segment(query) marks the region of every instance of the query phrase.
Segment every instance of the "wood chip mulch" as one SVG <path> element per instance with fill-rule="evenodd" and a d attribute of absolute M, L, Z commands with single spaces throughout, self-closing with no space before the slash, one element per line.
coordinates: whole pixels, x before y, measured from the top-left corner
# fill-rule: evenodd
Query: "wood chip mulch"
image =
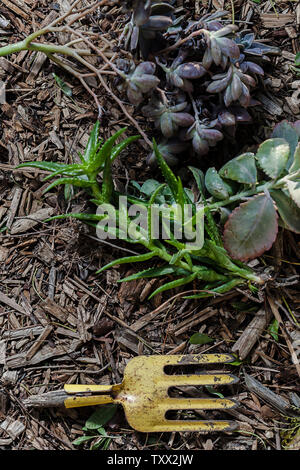
<path fill-rule="evenodd" d="M 252 263 L 258 267 L 269 267 L 276 280 L 257 298 L 247 291 L 236 290 L 224 296 L 201 301 L 183 300 L 183 293 L 177 290 L 168 295 L 159 295 L 149 302 L 147 298 L 161 280 L 142 281 L 120 284 L 119 279 L 134 272 L 135 267 L 114 268 L 97 277 L 97 269 L 114 258 L 127 254 L 128 245 L 99 241 L 91 229 L 74 220 L 43 222 L 47 217 L 68 211 L 79 212 L 86 209 L 85 199 L 77 194 L 66 201 L 62 189 L 43 196 L 43 172 L 32 169 L 15 170 L 16 165 L 29 160 L 48 160 L 70 163 L 82 152 L 97 116 L 92 99 L 75 79 L 65 74 L 40 54 L 22 52 L 12 57 L 0 58 L 0 80 L 5 80 L 7 91 L 6 103 L 1 105 L 0 158 L 0 449 L 69 450 L 79 448 L 89 449 L 97 437 L 79 447 L 72 442 L 86 432 L 82 429 L 93 410 L 40 407 L 39 397 L 51 391 L 61 391 L 65 383 L 107 384 L 121 382 L 125 366 L 132 357 L 143 354 L 183 354 L 208 352 L 234 352 L 241 360 L 229 369 L 241 379 L 239 383 L 219 391 L 238 400 L 239 408 L 223 412 L 222 416 L 239 424 L 239 432 L 205 435 L 194 433 L 172 433 L 150 436 L 132 431 L 120 409 L 105 427 L 107 433 L 114 436 L 109 445 L 110 450 L 156 449 L 209 450 L 299 449 L 299 423 L 292 410 L 299 408 L 300 344 L 299 319 L 299 279 L 296 274 L 300 263 L 299 237 L 282 230 L 272 250 Z M 275 13 L 273 1 L 233 1 L 240 24 L 251 25 L 258 37 L 281 48 L 282 55 L 274 60 L 258 95 L 264 112 L 259 117 L 259 129 L 250 128 L 248 136 L 252 144 L 261 141 L 275 124 L 283 119 L 300 120 L 300 81 L 290 69 L 299 50 L 300 3 L 277 1 Z M 68 0 L 58 0 L 52 4 L 45 0 L 1 0 L 0 5 L 0 45 L 5 44 L 5 37 L 17 41 L 57 15 L 57 9 L 66 8 Z M 144 180 L 152 174 L 144 165 L 144 149 L 135 143 L 114 167 L 115 176 L 121 188 L 131 179 Z M 128 135 L 136 132 L 110 96 L 101 91 L 98 98 L 105 111 L 103 134 L 107 136 L 128 124 Z M 113 42 L 123 27 L 118 23 L 119 8 L 89 19 Z M 231 10 L 231 2 L 219 0 L 196 1 L 184 2 L 199 12 L 206 8 Z M 197 332 L 207 334 L 214 342 L 194 346 L 188 340 Z M 52 77 L 57 73 L 73 91 L 72 99 L 65 95 Z M 275 320 L 279 322 L 278 339 L 269 328 Z M 196 396 L 197 388 L 192 387 L 184 392 L 189 396 Z M 259 384 L 274 393 L 266 397 Z M 202 395 L 212 397 L 212 391 L 204 390 Z M 206 419 L 210 413 L 201 413 Z"/>

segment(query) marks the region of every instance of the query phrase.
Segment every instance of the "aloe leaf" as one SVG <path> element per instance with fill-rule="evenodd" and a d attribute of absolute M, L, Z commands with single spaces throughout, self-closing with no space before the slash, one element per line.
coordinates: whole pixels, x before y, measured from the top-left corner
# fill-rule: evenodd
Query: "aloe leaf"
<path fill-rule="evenodd" d="M 292 124 L 286 120 L 284 120 L 275 126 L 274 130 L 272 134 L 272 138 L 281 138 L 285 140 L 289 145 L 290 149 L 290 156 L 286 164 L 286 169 L 289 169 L 293 162 L 294 155 L 296 148 L 298 144 L 298 139 L 299 137 L 296 130 Z"/>
<path fill-rule="evenodd" d="M 61 170 L 61 171 L 69 165 L 66 164 L 51 162 L 42 161 L 40 162 L 29 162 L 23 163 L 17 166 L 16 169 L 20 168 L 31 167 L 47 171 L 56 171 Z"/>
<path fill-rule="evenodd" d="M 265 141 L 260 145 L 256 157 L 260 167 L 270 178 L 275 179 L 281 175 L 285 169 L 290 155 L 290 147 L 287 141 L 281 138 L 273 138 Z"/>
<path fill-rule="evenodd" d="M 270 190 L 271 197 L 273 198 L 276 203 L 277 209 L 285 227 L 286 228 L 296 233 L 300 233 L 300 210 L 293 200 L 286 195 L 283 191 L 279 190 Z"/>
<path fill-rule="evenodd" d="M 103 220 L 106 216 L 106 215 L 89 214 L 81 213 L 67 213 L 69 214 L 64 214 L 51 217 L 46 220 L 47 222 L 49 221 L 61 219 L 73 218 L 84 221 L 89 221 L 93 220 L 98 222 Z"/>
<path fill-rule="evenodd" d="M 209 168 L 206 173 L 205 178 L 205 184 L 207 189 L 209 193 L 217 199 L 223 200 L 228 198 L 232 193 L 232 188 L 225 182 L 223 180 L 218 173 L 215 168 Z"/>
<path fill-rule="evenodd" d="M 111 161 L 109 157 L 107 157 L 105 161 L 104 169 L 103 174 L 103 179 L 101 193 L 102 198 L 102 202 L 108 203 L 110 202 L 113 190 L 113 182 L 111 170 Z"/>
<path fill-rule="evenodd" d="M 175 267 L 171 266 L 164 266 L 166 267 L 151 268 L 141 271 L 125 278 L 124 278 L 118 282 L 126 282 L 135 280 L 139 279 L 152 278 L 163 276 L 172 275 L 185 275 L 183 276 L 191 274 L 190 273 L 182 268 Z"/>
<path fill-rule="evenodd" d="M 123 264 L 124 264 L 147 261 L 157 255 L 156 254 L 155 252 L 151 252 L 144 254 L 135 256 L 131 256 L 117 259 L 106 265 L 96 272 L 96 274 L 99 274 L 104 271 L 116 265 Z"/>
<path fill-rule="evenodd" d="M 170 189 L 175 200 L 176 200 L 178 191 L 178 182 L 176 177 L 166 162 L 159 150 L 155 140 L 153 138 L 153 147 L 156 157 L 158 164 L 167 183 Z"/>
<path fill-rule="evenodd" d="M 251 280 L 255 282 L 260 282 L 260 278 L 255 275 L 252 270 L 236 259 L 234 263 L 226 251 L 223 247 L 217 246 L 211 241 L 209 239 L 205 242 L 204 249 L 200 250 L 200 254 L 206 255 L 208 259 L 212 260 L 220 267 L 224 268 L 230 272 L 243 278 Z"/>
<path fill-rule="evenodd" d="M 149 202 L 143 199 L 128 195 L 126 196 L 129 203 L 139 205 L 146 207 L 150 206 L 149 205 Z M 115 194 L 118 196 L 122 196 L 121 192 L 115 191 Z"/>
<path fill-rule="evenodd" d="M 64 168 L 56 170 L 51 174 L 44 178 L 43 181 L 47 181 L 52 178 L 58 175 L 78 176 L 84 174 L 83 167 L 81 164 L 69 164 L 71 165 L 66 165 Z"/>
<path fill-rule="evenodd" d="M 189 283 L 190 283 L 197 277 L 197 273 L 194 273 L 184 278 L 181 278 L 174 281 L 169 282 L 163 285 L 158 288 L 149 296 L 149 300 L 159 293 L 175 288 L 177 288 Z"/>
<path fill-rule="evenodd" d="M 207 221 L 205 224 L 205 228 L 208 234 L 213 241 L 219 246 L 223 246 L 222 240 L 219 233 L 218 229 L 213 217 L 212 213 L 208 207 L 205 207 L 205 214 Z M 193 167 L 189 167 L 195 179 L 203 201 L 204 206 L 207 206 L 207 202 L 204 195 L 205 191 L 205 177 L 202 171 L 198 169 Z"/>
<path fill-rule="evenodd" d="M 245 184 L 255 184 L 257 180 L 257 171 L 255 163 L 255 158 L 253 153 L 248 152 L 241 155 L 233 159 L 227 163 L 220 169 L 219 174 L 221 177 L 235 181 Z"/>
<path fill-rule="evenodd" d="M 88 142 L 83 155 L 83 158 L 85 162 L 90 162 L 95 156 L 100 144 L 99 139 L 100 122 L 98 120 L 93 127 Z"/>
<path fill-rule="evenodd" d="M 149 205 L 147 210 L 147 214 L 148 234 L 148 240 L 151 241 L 153 240 L 152 233 L 152 207 L 155 202 L 156 199 L 159 194 L 166 185 L 165 183 L 158 186 L 153 193 L 149 201 Z"/>
<path fill-rule="evenodd" d="M 112 148 L 111 155 L 111 163 L 113 162 L 124 149 L 133 142 L 138 140 L 141 137 L 138 135 L 136 136 L 132 136 L 124 140 L 119 144 Z"/>
<path fill-rule="evenodd" d="M 185 248 L 178 251 L 178 252 L 173 255 L 169 262 L 170 265 L 174 265 L 178 262 L 183 258 L 185 259 L 191 271 L 192 271 L 193 267 L 192 259 L 191 258 L 190 254 L 190 250 Z"/>
<path fill-rule="evenodd" d="M 224 246 L 232 258 L 244 261 L 255 258 L 271 248 L 276 238 L 278 230 L 277 214 L 272 199 L 268 193 L 258 195 L 243 203 L 233 211 L 225 225 L 224 234 Z"/>
<path fill-rule="evenodd" d="M 106 160 L 106 159 L 110 157 L 113 149 L 113 146 L 116 141 L 127 129 L 127 127 L 121 129 L 113 135 L 107 140 L 106 141 L 95 156 L 91 163 L 93 170 L 96 170 L 102 166 Z"/>
<path fill-rule="evenodd" d="M 205 224 L 205 228 L 212 241 L 218 246 L 222 247 L 223 243 L 216 223 L 213 217 L 212 212 L 209 208 L 205 207 L 205 217 L 206 215 L 207 223 Z M 205 206 L 207 205 L 206 200 L 204 200 L 204 202 Z"/>
<path fill-rule="evenodd" d="M 210 289 L 205 289 L 210 292 L 202 292 L 198 294 L 183 297 L 185 298 L 183 299 L 197 299 L 209 297 L 222 294 L 230 291 L 235 287 L 244 283 L 246 281 L 239 279 L 233 279 L 225 283 L 218 287 Z"/>
<path fill-rule="evenodd" d="M 180 261 L 188 252 L 189 254 L 189 250 L 186 249 L 182 249 L 173 255 L 169 262 L 170 265 L 176 264 L 176 262 Z"/>
<path fill-rule="evenodd" d="M 181 179 L 179 177 L 178 179 L 178 187 L 176 199 L 176 203 L 181 207 L 182 211 L 184 211 L 184 205 L 186 201 L 187 203 L 187 197 L 184 190 Z"/>
<path fill-rule="evenodd" d="M 48 192 L 55 187 L 59 185 L 66 184 L 71 184 L 74 186 L 85 188 L 90 188 L 92 184 L 91 182 L 87 181 L 77 178 L 69 178 L 65 177 L 67 178 L 61 178 L 55 181 L 48 186 L 44 192 L 44 193 Z"/>

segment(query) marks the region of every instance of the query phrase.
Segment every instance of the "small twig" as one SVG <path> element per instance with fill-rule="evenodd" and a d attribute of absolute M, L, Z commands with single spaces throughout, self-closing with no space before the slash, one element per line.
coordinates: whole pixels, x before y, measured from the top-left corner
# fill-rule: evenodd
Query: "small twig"
<path fill-rule="evenodd" d="M 98 115 L 99 119 L 102 117 L 103 113 L 103 109 L 99 101 L 97 96 L 92 90 L 86 82 L 83 77 L 83 75 L 78 72 L 77 72 L 71 67 L 66 64 L 62 61 L 51 54 L 48 55 L 48 56 L 50 60 L 51 60 L 62 68 L 66 70 L 70 73 L 74 75 L 82 84 L 84 87 L 93 98 L 97 106 L 98 110 Z"/>
<path fill-rule="evenodd" d="M 289 338 L 285 330 L 283 321 L 282 320 L 281 316 L 277 307 L 271 297 L 268 297 L 268 301 L 274 316 L 278 322 L 280 328 L 283 336 L 285 340 L 291 355 L 293 364 L 295 365 L 297 372 L 300 378 L 300 366 L 299 361 L 297 357 L 297 355 Z"/>
<path fill-rule="evenodd" d="M 106 83 L 102 76 L 100 71 L 95 67 L 90 64 L 81 57 L 77 55 L 77 60 L 78 60 L 91 70 L 92 70 L 96 73 L 101 84 L 105 89 L 109 93 L 119 106 L 128 119 L 131 121 L 145 141 L 152 149 L 152 143 L 149 139 L 145 133 L 141 128 L 136 120 L 130 115 L 122 102 L 113 92 Z M 86 44 L 103 58 L 103 59 L 117 74 L 122 76 L 122 74 L 117 68 L 105 55 L 102 51 L 93 44 L 86 38 L 85 38 L 83 34 L 77 31 L 72 30 L 67 27 L 66 30 L 80 37 Z"/>

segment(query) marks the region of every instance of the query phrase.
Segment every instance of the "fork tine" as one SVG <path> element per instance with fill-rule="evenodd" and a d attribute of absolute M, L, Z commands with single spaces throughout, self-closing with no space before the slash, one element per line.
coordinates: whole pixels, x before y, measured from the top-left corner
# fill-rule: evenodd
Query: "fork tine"
<path fill-rule="evenodd" d="M 163 366 L 172 365 L 189 365 L 206 364 L 229 363 L 235 361 L 235 357 L 230 354 L 197 354 L 193 355 L 192 354 L 188 355 L 173 355 L 161 357 L 161 362 Z"/>
<path fill-rule="evenodd" d="M 159 404 L 159 408 L 166 411 L 171 410 L 209 410 L 224 409 L 233 408 L 237 406 L 237 402 L 232 399 L 206 398 L 174 398 L 172 397 Z"/>
<path fill-rule="evenodd" d="M 231 384 L 235 383 L 239 381 L 238 377 L 234 376 L 233 374 L 219 373 L 212 374 L 208 373 L 202 373 L 204 374 L 172 375 L 165 375 L 162 380 L 162 383 L 168 387 L 175 386 L 191 386 L 214 385 L 218 385 Z"/>
<path fill-rule="evenodd" d="M 153 426 L 153 432 L 182 432 L 186 431 L 195 432 L 201 432 L 206 433 L 216 431 L 232 431 L 238 428 L 238 424 L 232 421 L 210 420 L 196 420 L 190 421 L 186 420 L 169 420 L 163 419 L 161 423 Z"/>

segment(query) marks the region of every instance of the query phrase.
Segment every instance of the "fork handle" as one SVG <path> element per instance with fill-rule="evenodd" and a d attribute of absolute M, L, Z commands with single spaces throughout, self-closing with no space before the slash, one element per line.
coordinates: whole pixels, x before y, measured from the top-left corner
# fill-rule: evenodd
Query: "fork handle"
<path fill-rule="evenodd" d="M 109 395 L 95 395 L 91 396 L 71 396 L 65 399 L 64 404 L 65 408 L 73 408 L 89 406 L 102 405 L 113 403 L 114 403 L 114 399 Z"/>
<path fill-rule="evenodd" d="M 64 387 L 65 392 L 69 394 L 85 393 L 89 392 L 98 393 L 108 393 L 108 394 L 112 392 L 114 386 L 112 385 L 95 385 L 93 384 L 89 385 L 85 384 L 65 384 Z"/>
<path fill-rule="evenodd" d="M 67 397 L 64 401 L 65 408 L 71 408 L 88 406 L 101 405 L 111 403 L 115 402 L 114 401 L 113 397 L 110 395 L 113 389 L 114 385 L 92 385 L 70 384 L 65 384 L 64 387 L 65 392 L 69 394 L 74 394 L 74 396 Z M 75 394 L 82 393 L 87 393 L 89 392 L 98 393 L 102 393 L 103 395 L 77 396 Z"/>

